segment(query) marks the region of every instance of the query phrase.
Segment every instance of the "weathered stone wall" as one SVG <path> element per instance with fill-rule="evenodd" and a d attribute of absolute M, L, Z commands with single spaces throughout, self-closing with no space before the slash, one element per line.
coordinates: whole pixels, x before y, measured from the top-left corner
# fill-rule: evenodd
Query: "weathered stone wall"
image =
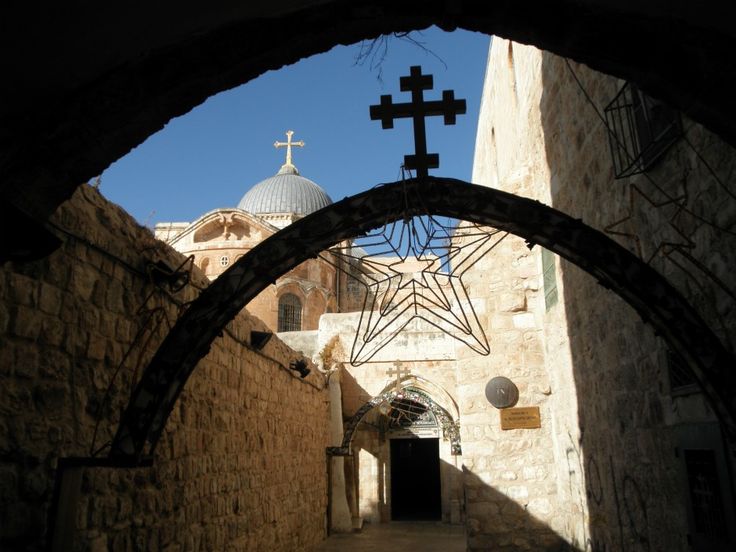
<path fill-rule="evenodd" d="M 535 397 L 520 385 L 521 397 L 542 406 L 542 425 L 550 430 L 552 460 L 543 473 L 552 497 L 552 513 L 538 510 L 538 520 L 576 548 L 596 550 L 686 550 L 688 529 L 681 460 L 675 456 L 679 433 L 696 423 L 713 425 L 714 419 L 700 399 L 670 397 L 665 346 L 624 302 L 598 285 L 592 277 L 566 262 L 556 258 L 557 303 L 546 308 L 539 247 L 528 253 L 520 242 L 486 259 L 473 283 L 489 296 L 491 337 L 495 343 L 507 333 L 494 322 L 508 307 L 498 303 L 510 290 L 518 290 L 516 304 L 532 312 L 535 352 L 542 368 L 530 375 L 545 391 Z M 563 59 L 494 37 L 491 49 L 476 146 L 474 182 L 543 201 L 613 236 L 665 274 L 696 307 L 727 344 L 732 341 L 733 329 L 733 225 L 736 203 L 729 192 L 710 173 L 709 166 L 726 183 L 733 171 L 735 157 L 729 148 L 697 126 L 685 120 L 686 137 L 665 153 L 659 164 L 645 175 L 614 181 L 606 129 L 598 116 L 624 83 L 575 64 L 568 68 Z M 517 440 L 508 444 L 514 451 L 489 469 L 488 479 L 493 489 L 503 489 L 500 477 L 509 462 L 533 459 L 535 444 Z M 524 382 L 528 372 L 513 371 L 524 348 L 509 352 L 513 380 Z M 478 531 L 492 541 L 504 530 L 491 524 Z M 485 502 L 468 495 L 468 519 L 474 506 L 485 512 Z M 512 268 L 494 282 L 494 263 Z M 572 76 L 574 71 L 597 108 L 590 104 Z M 528 510 L 532 500 L 504 493 Z M 522 272 L 526 261 L 531 271 Z M 509 439 L 500 434 L 499 444 Z"/>
<path fill-rule="evenodd" d="M 48 534 L 47 519 L 57 463 L 60 457 L 87 456 L 98 448 L 103 457 L 132 386 L 184 303 L 194 298 L 207 279 L 195 268 L 191 283 L 179 292 L 154 284 L 146 267 L 160 260 L 175 268 L 185 259 L 160 242 L 92 188 L 84 185 L 53 217 L 54 231 L 65 241 L 61 249 L 39 262 L 5 265 L 0 272 L 0 380 L 3 390 L 0 412 L 0 544 L 1 550 L 41 550 Z M 76 550 L 306 550 L 324 537 L 327 501 L 324 447 L 328 444 L 328 398 L 322 376 L 315 370 L 303 381 L 285 367 L 298 355 L 274 337 L 260 354 L 248 347 L 250 329 L 264 329 L 263 323 L 243 312 L 234 320 L 198 366 L 176 404 L 155 454 L 153 468 L 119 469 L 89 468 L 85 471 L 77 519 Z"/>
<path fill-rule="evenodd" d="M 466 279 L 489 340 L 491 353 L 485 358 L 459 351 L 464 357 L 458 374 L 464 457 L 469 550 L 557 550 L 565 541 L 574 543 L 580 527 L 572 520 L 578 506 L 569 500 L 571 478 L 560 437 L 576 439 L 576 423 L 560 425 L 575 413 L 575 394 L 562 396 L 555 384 L 569 386 L 562 375 L 570 372 L 564 356 L 557 359 L 556 369 L 551 369 L 545 354 L 545 335 L 546 312 L 539 248 L 530 249 L 524 240 L 508 235 L 468 273 Z M 515 60 L 513 50 L 506 42 L 493 38 L 484 88 L 474 163 L 473 182 L 533 197 L 546 188 L 548 175 L 541 149 L 543 143 L 536 105 L 540 91 L 534 87 L 534 75 L 539 63 L 532 59 Z M 519 388 L 518 407 L 536 406 L 540 408 L 541 428 L 501 430 L 500 412 L 487 401 L 484 392 L 485 384 L 495 376 L 508 376 Z"/>
<path fill-rule="evenodd" d="M 733 349 L 734 322 L 733 282 L 736 244 L 733 239 L 736 200 L 715 179 L 728 184 L 736 163 L 732 149 L 688 120 L 683 121 L 685 135 L 645 174 L 614 181 L 607 129 L 574 79 L 576 75 L 593 103 L 601 111 L 625 83 L 572 63 L 569 69 L 561 58 L 541 53 L 541 75 L 544 91 L 540 104 L 545 140 L 545 151 L 550 170 L 550 204 L 603 231 L 640 256 L 668 278 L 717 333 L 727 347 Z M 563 262 L 561 266 L 569 348 L 579 400 L 580 446 L 576 453 L 585 469 L 590 517 L 588 539 L 596 549 L 626 549 L 647 545 L 672 550 L 687 549 L 695 528 L 687 523 L 687 490 L 681 450 L 686 444 L 679 435 L 699 425 L 699 433 L 716 424 L 712 413 L 695 418 L 685 413 L 684 400 L 670 393 L 666 346 L 628 306 L 581 271 Z M 720 447 L 718 440 L 702 448 Z M 722 493 L 731 485 L 726 479 Z"/>
<path fill-rule="evenodd" d="M 555 445 L 555 415 L 559 406 L 553 393 L 544 355 L 544 298 L 541 292 L 537 253 L 529 251 L 523 240 L 508 236 L 468 274 L 469 291 L 489 340 L 491 351 L 485 358 L 463 348 L 458 349 L 458 399 L 460 411 L 468 538 L 469 550 L 557 550 L 564 540 L 561 536 L 569 506 L 560 495 L 557 467 L 561 463 Z M 501 430 L 500 412 L 488 402 L 484 392 L 486 383 L 495 376 L 504 376 L 512 380 L 519 389 L 518 407 L 540 407 L 541 428 Z"/>

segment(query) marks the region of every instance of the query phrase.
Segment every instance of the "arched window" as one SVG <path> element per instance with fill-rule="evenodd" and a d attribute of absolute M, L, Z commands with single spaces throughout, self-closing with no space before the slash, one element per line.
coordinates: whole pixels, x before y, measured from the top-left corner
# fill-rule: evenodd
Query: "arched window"
<path fill-rule="evenodd" d="M 201 261 L 200 263 L 200 267 L 202 271 L 206 274 L 208 270 L 209 265 L 209 261 L 210 262 L 208 257 L 204 257 Z"/>
<path fill-rule="evenodd" d="M 279 299 L 278 322 L 278 332 L 297 331 L 301 331 L 301 315 L 302 307 L 300 299 L 292 294 L 285 294 Z"/>

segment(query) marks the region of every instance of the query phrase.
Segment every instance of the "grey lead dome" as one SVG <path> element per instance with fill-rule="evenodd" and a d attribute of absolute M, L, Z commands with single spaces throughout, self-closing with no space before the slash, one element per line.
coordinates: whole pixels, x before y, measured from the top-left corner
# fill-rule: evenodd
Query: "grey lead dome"
<path fill-rule="evenodd" d="M 305 216 L 333 203 L 331 199 L 323 189 L 312 181 L 301 176 L 293 165 L 284 165 L 277 174 L 258 183 L 244 195 L 238 205 L 239 208 L 254 214 L 281 213 L 296 213 Z"/>

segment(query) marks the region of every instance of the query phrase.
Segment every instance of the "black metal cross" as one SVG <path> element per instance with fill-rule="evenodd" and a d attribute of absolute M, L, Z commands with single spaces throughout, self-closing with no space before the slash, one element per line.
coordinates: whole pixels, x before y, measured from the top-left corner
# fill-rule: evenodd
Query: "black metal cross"
<path fill-rule="evenodd" d="M 416 170 L 417 177 L 428 176 L 428 168 L 439 168 L 439 155 L 435 153 L 427 154 L 425 117 L 432 116 L 444 116 L 444 124 L 449 125 L 456 123 L 456 115 L 466 113 L 466 101 L 462 99 L 455 99 L 453 90 L 446 90 L 442 92 L 442 100 L 430 101 L 424 101 L 423 90 L 431 90 L 433 86 L 433 75 L 422 75 L 420 66 L 411 66 L 409 75 L 400 78 L 400 91 L 412 91 L 412 101 L 408 103 L 393 104 L 391 95 L 382 95 L 379 105 L 370 105 L 370 114 L 371 120 L 381 120 L 383 129 L 393 128 L 394 118 L 413 118 L 413 123 L 415 146 L 415 154 L 404 156 L 404 168 Z"/>

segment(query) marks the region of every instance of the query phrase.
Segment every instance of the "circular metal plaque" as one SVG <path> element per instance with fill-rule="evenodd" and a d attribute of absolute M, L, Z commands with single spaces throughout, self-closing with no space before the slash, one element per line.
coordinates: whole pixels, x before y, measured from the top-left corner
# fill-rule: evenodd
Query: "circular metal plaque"
<path fill-rule="evenodd" d="M 491 378 L 485 388 L 485 394 L 488 401 L 495 407 L 500 409 L 514 406 L 518 400 L 519 396 L 519 392 L 517 386 L 509 379 L 502 376 Z"/>

